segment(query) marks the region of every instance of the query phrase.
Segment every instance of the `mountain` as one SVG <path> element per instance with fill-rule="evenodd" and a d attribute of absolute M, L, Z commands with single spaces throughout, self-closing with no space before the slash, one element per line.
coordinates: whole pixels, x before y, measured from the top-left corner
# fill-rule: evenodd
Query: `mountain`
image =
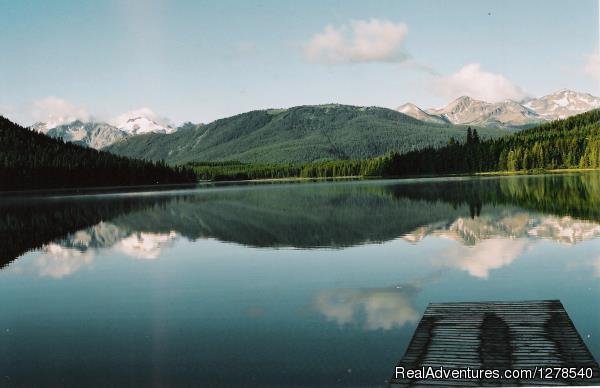
<path fill-rule="evenodd" d="M 0 184 L 0 190 L 77 187 L 110 186 L 122 185 L 179 183 L 195 181 L 195 176 L 188 170 L 170 168 L 162 164 L 130 159 L 64 142 L 24 128 L 0 116 Z"/>
<path fill-rule="evenodd" d="M 536 113 L 514 101 L 508 100 L 497 103 L 489 103 L 482 101 L 472 99 L 466 95 L 453 101 L 445 107 L 441 109 L 431 109 L 427 111 L 430 115 L 443 118 L 454 124 L 470 125 L 490 127 L 512 127 L 538 123 L 543 120 Z"/>
<path fill-rule="evenodd" d="M 525 102 L 524 106 L 536 112 L 538 115 L 547 120 L 553 120 L 566 118 L 571 116 L 589 111 L 595 109 L 600 108 L 600 98 L 586 93 L 580 93 L 569 90 L 562 90 L 538 99 L 532 99 Z"/>
<path fill-rule="evenodd" d="M 120 130 L 130 135 L 135 135 L 151 133 L 171 133 L 177 130 L 168 124 L 162 124 L 158 122 L 149 115 L 134 115 L 130 117 L 122 116 L 114 120 L 113 125 Z"/>
<path fill-rule="evenodd" d="M 117 117 L 109 123 L 97 121 L 86 121 L 76 120 L 69 123 L 57 125 L 50 123 L 39 122 L 31 126 L 30 129 L 47 135 L 48 136 L 77 144 L 83 146 L 99 149 L 106 147 L 111 144 L 130 136 L 141 134 L 154 133 L 174 133 L 177 129 L 161 120 L 159 120 L 153 112 L 147 109 L 141 109 L 136 111 L 128 112 Z"/>
<path fill-rule="evenodd" d="M 99 149 L 109 145 L 128 136 L 128 133 L 106 123 L 100 122 L 84 122 L 77 120 L 70 123 L 49 128 L 43 123 L 37 123 L 32 126 L 31 129 L 44 134 L 53 138 L 57 138 L 83 146 Z"/>
<path fill-rule="evenodd" d="M 430 121 L 437 119 L 443 120 L 458 125 L 468 125 L 501 128 L 520 128 L 558 119 L 562 119 L 600 107 L 600 99 L 589 94 L 576 92 L 568 90 L 564 90 L 539 98 L 531 98 L 520 102 L 511 100 L 493 103 L 473 99 L 467 96 L 463 96 L 453 101 L 443 108 L 423 110 L 415 105 L 409 103 L 403 105 L 396 110 L 418 119 Z"/>
<path fill-rule="evenodd" d="M 196 161 L 231 161 L 279 163 L 292 163 L 339 159 L 361 159 L 381 155 L 392 150 L 404 152 L 429 146 L 438 147 L 447 144 L 450 138 L 465 139 L 466 128 L 449 125 L 426 123 L 390 109 L 375 107 L 364 107 L 331 104 L 314 106 L 300 106 L 287 109 L 277 109 L 253 111 L 218 120 L 208 124 L 183 128 L 171 134 L 151 134 L 129 137 L 109 146 L 105 150 L 119 155 L 152 160 L 164 160 L 170 164 L 179 164 Z M 479 134 L 485 138 L 502 136 L 506 131 L 495 129 L 485 129 Z"/>
<path fill-rule="evenodd" d="M 442 124 L 448 124 L 451 122 L 440 115 L 430 114 L 411 103 L 405 103 L 397 108 L 396 110 L 402 113 L 422 121 L 431 123 Z"/>

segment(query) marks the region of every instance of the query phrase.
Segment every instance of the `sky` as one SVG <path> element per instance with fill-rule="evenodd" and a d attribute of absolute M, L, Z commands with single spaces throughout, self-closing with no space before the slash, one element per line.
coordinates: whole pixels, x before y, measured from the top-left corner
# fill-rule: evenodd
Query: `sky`
<path fill-rule="evenodd" d="M 244 1 L 90 0 L 16 1 L 0 0 L 0 48 L 0 113 L 25 125 L 52 117 L 61 121 L 74 118 L 110 120 L 128 111 L 146 112 L 173 123 L 209 121 L 252 110 L 310 104 L 336 103 L 394 108 L 409 101 L 425 108 L 442 106 L 462 95 L 492 101 L 540 96 L 565 88 L 600 95 L 600 0 L 559 1 L 541 0 L 378 0 L 368 1 L 343 0 L 297 1 L 271 0 Z"/>

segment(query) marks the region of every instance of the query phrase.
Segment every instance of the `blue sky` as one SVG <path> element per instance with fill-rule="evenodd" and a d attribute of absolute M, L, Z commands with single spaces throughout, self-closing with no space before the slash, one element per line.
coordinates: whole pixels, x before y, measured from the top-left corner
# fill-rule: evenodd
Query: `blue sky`
<path fill-rule="evenodd" d="M 135 1 L 18 1 L 0 0 L 0 45 L 4 54 L 0 61 L 0 113 L 27 124 L 40 119 L 54 109 L 75 116 L 91 116 L 105 120 L 127 111 L 145 107 L 178 123 L 183 121 L 204 122 L 254 109 L 335 102 L 358 105 L 375 105 L 393 108 L 409 100 L 424 107 L 441 106 L 464 93 L 489 100 L 543 95 L 564 87 L 600 95 L 599 17 L 598 0 L 564 1 L 399 0 L 357 1 L 192 1 L 143 0 Z"/>

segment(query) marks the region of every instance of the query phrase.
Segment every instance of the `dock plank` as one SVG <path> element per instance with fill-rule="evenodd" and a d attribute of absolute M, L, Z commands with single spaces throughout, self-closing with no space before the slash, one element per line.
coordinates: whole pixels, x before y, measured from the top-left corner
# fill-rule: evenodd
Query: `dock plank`
<path fill-rule="evenodd" d="M 531 385 L 544 386 L 567 385 L 600 385 L 600 368 L 579 334 L 560 301 L 556 300 L 540 300 L 536 301 L 513 301 L 434 303 L 428 305 L 403 357 L 396 366 L 406 369 L 421 370 L 428 367 L 454 369 L 466 368 L 477 369 L 494 369 L 502 371 L 509 369 L 532 369 L 536 367 L 579 368 L 591 368 L 592 378 L 569 378 L 543 379 L 538 376 L 516 379 L 431 379 L 416 377 L 412 379 L 393 376 L 389 385 L 394 387 L 423 386 L 502 386 Z"/>

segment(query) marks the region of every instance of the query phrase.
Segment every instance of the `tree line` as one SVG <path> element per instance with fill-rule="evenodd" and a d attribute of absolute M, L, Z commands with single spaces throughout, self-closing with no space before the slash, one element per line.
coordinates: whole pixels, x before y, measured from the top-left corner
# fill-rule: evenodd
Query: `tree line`
<path fill-rule="evenodd" d="M 194 171 L 199 179 L 216 181 L 233 180 L 273 179 L 292 178 L 325 178 L 359 176 L 370 176 L 381 175 L 386 157 L 380 157 L 363 160 L 337 160 L 316 162 L 301 164 L 268 164 L 244 163 L 235 161 L 215 162 L 200 162 L 188 164 Z"/>
<path fill-rule="evenodd" d="M 482 140 L 477 131 L 469 128 L 464 142 L 451 137 L 446 146 L 440 148 L 428 147 L 402 154 L 394 152 L 378 157 L 359 160 L 327 160 L 300 164 L 244 163 L 235 161 L 201 162 L 172 167 L 161 161 L 151 162 L 127 158 L 57 140 L 21 127 L 0 116 L 0 190 L 44 188 L 185 183 L 201 180 L 244 180 L 290 178 L 327 178 L 344 176 L 385 177 L 483 172 L 490 171 L 525 171 L 567 168 L 600 168 L 600 109 L 562 120 L 551 122 L 497 139 Z"/>
<path fill-rule="evenodd" d="M 502 138 L 480 141 L 475 131 L 468 131 L 467 141 L 463 143 L 452 141 L 444 148 L 427 148 L 402 154 L 390 154 L 385 161 L 384 175 L 400 176 L 405 175 L 463 173 L 498 171 L 522 171 L 582 168 L 600 168 L 600 109 L 562 120 L 558 120 L 516 133 Z"/>

